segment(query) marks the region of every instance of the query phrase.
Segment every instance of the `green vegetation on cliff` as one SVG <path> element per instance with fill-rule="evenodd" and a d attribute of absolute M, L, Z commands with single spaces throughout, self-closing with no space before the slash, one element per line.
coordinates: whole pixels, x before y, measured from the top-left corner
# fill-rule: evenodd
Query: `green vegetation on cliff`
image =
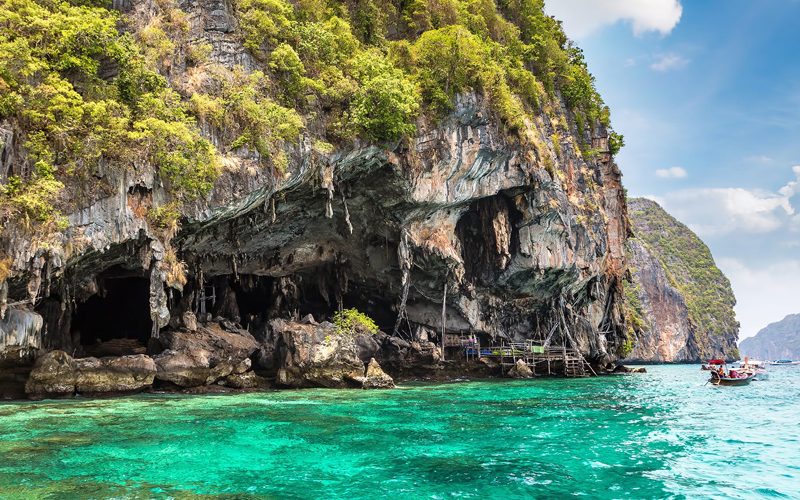
<path fill-rule="evenodd" d="M 656 203 L 650 200 L 638 198 L 629 200 L 629 215 L 633 228 L 634 236 L 661 264 L 669 282 L 684 298 L 690 319 L 695 326 L 695 338 L 701 353 L 710 352 L 712 345 L 723 345 L 731 356 L 736 357 L 735 342 L 738 327 L 733 308 L 736 302 L 729 281 L 716 265 L 709 249 L 691 230 L 668 214 Z M 641 305 L 638 300 L 633 301 L 632 296 L 637 296 L 634 283 L 626 294 L 629 319 L 643 320 Z M 727 345 L 729 339 L 733 339 L 731 346 Z"/>
<path fill-rule="evenodd" d="M 557 21 L 543 14 L 543 0 L 348 0 L 235 0 L 234 5 L 242 45 L 255 60 L 256 71 L 224 65 L 210 57 L 214 49 L 205 39 L 190 39 L 191 21 L 175 0 L 158 0 L 148 9 L 135 8 L 128 14 L 118 13 L 104 0 L 3 0 L 0 4 L 0 122 L 18 134 L 19 158 L 0 187 L 0 217 L 51 230 L 63 224 L 60 213 L 81 203 L 81 193 L 98 184 L 98 172 L 153 167 L 175 202 L 187 203 L 210 193 L 227 154 L 254 155 L 263 166 L 282 176 L 288 166 L 287 145 L 296 141 L 306 126 L 323 142 L 396 140 L 413 133 L 420 112 L 434 119 L 450 110 L 458 93 L 473 90 L 487 96 L 494 112 L 511 133 L 524 131 L 528 118 L 541 113 L 554 114 L 561 97 L 574 117 L 576 137 L 583 138 L 596 121 L 609 126 L 609 114 L 594 86 L 580 50 L 568 41 Z M 616 152 L 623 142 L 616 134 L 611 146 Z M 520 133 L 520 140 L 531 140 L 528 134 Z M 86 192 L 85 200 L 97 194 Z"/>

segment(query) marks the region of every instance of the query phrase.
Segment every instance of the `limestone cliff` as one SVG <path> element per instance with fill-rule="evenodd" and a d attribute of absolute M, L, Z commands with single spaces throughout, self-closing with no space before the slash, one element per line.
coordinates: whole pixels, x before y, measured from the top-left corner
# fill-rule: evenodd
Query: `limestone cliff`
<path fill-rule="evenodd" d="M 755 336 L 744 339 L 740 344 L 739 348 L 742 355 L 765 360 L 788 359 L 796 360 L 800 358 L 800 314 L 790 314 L 781 320 L 770 324 L 759 331 Z"/>
<path fill-rule="evenodd" d="M 377 98 L 376 116 L 389 89 L 373 90 L 382 76 L 369 80 L 371 60 L 357 62 L 369 68 L 341 76 L 343 88 L 323 88 L 327 74 L 302 52 L 310 36 L 340 36 L 345 18 L 354 24 L 345 46 L 381 60 L 388 44 L 390 56 L 402 61 L 400 32 L 411 33 L 413 68 L 425 68 L 426 33 L 448 37 L 455 28 L 414 29 L 389 17 L 380 41 L 355 29 L 358 10 L 310 15 L 299 1 L 269 15 L 302 32 L 279 43 L 252 28 L 254 3 L 201 0 L 197 2 L 114 2 L 125 27 L 148 44 L 156 24 L 169 36 L 168 22 L 180 23 L 180 36 L 157 68 L 174 94 L 168 107 L 189 101 L 193 115 L 179 123 L 196 124 L 204 141 L 169 143 L 180 151 L 145 155 L 123 168 L 113 168 L 111 152 L 102 152 L 86 178 L 58 177 L 66 187 L 55 204 L 65 216 L 56 230 L 36 231 L 7 215 L 0 240 L 8 271 L 0 276 L 0 303 L 16 333 L 0 335 L 0 352 L 60 349 L 80 356 L 94 345 L 125 337 L 153 350 L 153 341 L 187 326 L 186 313 L 231 319 L 261 340 L 271 338 L 270 320 L 311 314 L 323 320 L 342 307 L 355 307 L 374 317 L 383 331 L 411 341 L 435 339 L 438 332 L 474 332 L 488 339 L 563 338 L 567 329 L 585 356 L 598 366 L 614 359 L 625 341 L 620 283 L 625 266 L 626 206 L 606 119 L 577 105 L 586 90 L 568 88 L 586 69 L 574 58 L 571 80 L 543 85 L 523 68 L 497 70 L 515 86 L 526 77 L 535 96 L 508 95 L 507 83 L 479 79 L 454 90 L 451 103 L 440 108 L 425 92 L 431 76 L 420 69 L 379 69 L 404 84 L 403 70 L 413 73 L 425 110 L 393 129 L 387 119 L 378 130 L 359 110 Z M 19 146 L 29 134 L 24 121 L 9 114 L 0 125 L 4 139 L 2 182 L 29 171 L 30 152 Z M 188 169 L 187 163 L 211 150 L 220 152 L 216 176 Z M 129 140 L 140 141 L 148 126 L 167 121 L 168 109 L 138 124 Z M 276 88 L 283 92 L 276 102 L 302 102 L 295 114 L 267 99 Z M 349 86 L 363 87 L 334 107 L 327 91 L 348 92 Z M 300 80 L 291 80 L 286 60 L 299 56 Z M 194 199 L 175 186 L 202 188 L 208 181 L 210 190 Z M 236 106 L 261 90 L 268 93 L 252 101 L 256 115 Z M 99 67 L 115 82 L 117 66 L 103 59 Z M 259 134 L 277 134 L 279 129 L 288 138 L 265 143 Z M 158 133 L 147 141 L 148 152 L 159 148 Z M 216 119 L 209 108 L 216 102 L 226 104 Z M 305 85 L 288 100 L 290 85 Z M 279 118 L 263 129 L 257 120 Z M 513 36 L 529 36 L 501 23 Z M 452 39 L 462 41 L 473 35 L 466 31 Z M 493 19 L 514 18 L 513 9 Z"/>
<path fill-rule="evenodd" d="M 632 280 L 626 286 L 626 300 L 632 349 L 627 356 L 627 360 L 651 362 L 696 362 L 711 358 L 738 359 L 736 345 L 738 326 L 733 310 L 735 300 L 728 280 L 716 266 L 708 248 L 691 230 L 669 215 L 656 202 L 646 199 L 632 199 L 628 201 L 630 219 L 634 235 L 626 244 Z"/>

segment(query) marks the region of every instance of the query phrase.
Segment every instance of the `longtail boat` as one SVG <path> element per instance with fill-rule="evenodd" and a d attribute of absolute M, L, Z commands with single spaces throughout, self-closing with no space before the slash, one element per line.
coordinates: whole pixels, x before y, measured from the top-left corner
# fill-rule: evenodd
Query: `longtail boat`
<path fill-rule="evenodd" d="M 755 376 L 754 374 L 743 374 L 739 376 L 732 377 L 727 374 L 721 375 L 715 371 L 712 371 L 710 380 L 708 381 L 714 385 L 732 386 L 748 385 L 753 380 Z"/>

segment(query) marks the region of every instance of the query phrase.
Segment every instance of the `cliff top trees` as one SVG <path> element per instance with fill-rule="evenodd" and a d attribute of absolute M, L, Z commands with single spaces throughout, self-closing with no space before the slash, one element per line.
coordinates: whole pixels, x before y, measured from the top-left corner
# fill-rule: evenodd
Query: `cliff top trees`
<path fill-rule="evenodd" d="M 67 208 L 60 196 L 65 183 L 83 190 L 99 168 L 134 169 L 142 165 L 154 166 L 175 200 L 187 202 L 209 193 L 220 170 L 221 154 L 240 151 L 252 154 L 280 174 L 288 167 L 287 145 L 294 143 L 310 122 L 315 140 L 334 143 L 360 138 L 372 141 L 393 141 L 413 133 L 420 113 L 435 120 L 450 109 L 458 92 L 474 91 L 484 94 L 508 131 L 524 130 L 527 118 L 553 109 L 560 93 L 576 117 L 579 137 L 597 120 L 608 124 L 608 113 L 594 87 L 580 51 L 569 44 L 558 22 L 544 14 L 541 0 L 395 0 L 379 3 L 375 0 L 236 0 L 235 8 L 242 44 L 257 60 L 256 70 L 226 67 L 209 59 L 213 47 L 201 40 L 190 40 L 188 15 L 172 0 L 156 2 L 154 10 L 124 15 L 104 7 L 105 3 L 76 0 L 4 0 L 0 7 L 0 120 L 11 120 L 21 129 L 21 158 L 0 190 L 0 211 L 6 218 L 19 217 L 33 224 L 57 225 L 60 208 Z"/>

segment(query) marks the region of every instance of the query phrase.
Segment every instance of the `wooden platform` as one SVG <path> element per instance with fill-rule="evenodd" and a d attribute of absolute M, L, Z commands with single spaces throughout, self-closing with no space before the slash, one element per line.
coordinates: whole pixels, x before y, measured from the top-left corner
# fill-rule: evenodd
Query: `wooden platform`
<path fill-rule="evenodd" d="M 486 358 L 495 360 L 503 367 L 504 372 L 521 360 L 536 374 L 561 374 L 568 377 L 587 377 L 594 373 L 592 368 L 580 353 L 574 349 L 563 347 L 547 347 L 538 342 L 531 340 L 518 343 L 506 343 L 495 346 L 481 346 L 474 336 L 445 335 L 445 347 L 464 349 L 465 357 Z"/>

